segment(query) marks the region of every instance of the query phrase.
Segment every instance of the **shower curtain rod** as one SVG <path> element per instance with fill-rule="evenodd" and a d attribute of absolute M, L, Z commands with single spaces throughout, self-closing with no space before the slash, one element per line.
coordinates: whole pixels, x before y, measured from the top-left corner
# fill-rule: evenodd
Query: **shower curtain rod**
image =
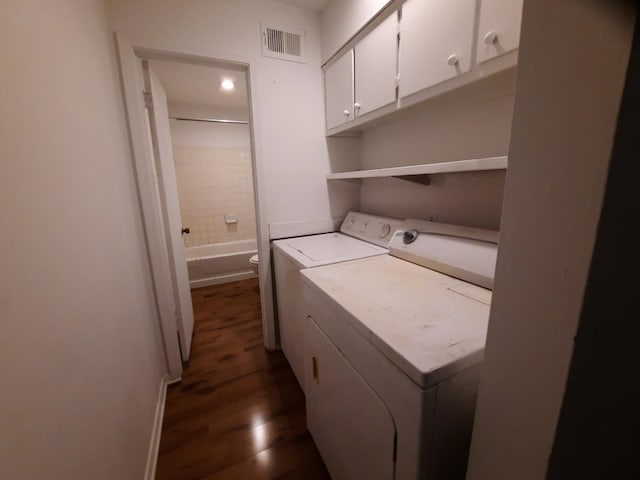
<path fill-rule="evenodd" d="M 238 124 L 247 125 L 250 123 L 247 121 L 234 120 L 224 119 L 202 118 L 197 118 L 179 117 L 169 116 L 170 120 L 171 119 L 182 121 L 191 121 L 211 123 L 215 123 Z"/>

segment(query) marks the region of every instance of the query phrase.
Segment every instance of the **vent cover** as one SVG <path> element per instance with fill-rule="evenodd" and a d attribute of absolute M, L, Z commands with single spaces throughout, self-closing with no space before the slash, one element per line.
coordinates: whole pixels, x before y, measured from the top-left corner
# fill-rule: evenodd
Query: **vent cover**
<path fill-rule="evenodd" d="M 305 32 L 301 29 L 276 27 L 276 26 L 262 24 L 262 56 L 298 62 L 302 63 L 306 63 L 306 57 Z"/>

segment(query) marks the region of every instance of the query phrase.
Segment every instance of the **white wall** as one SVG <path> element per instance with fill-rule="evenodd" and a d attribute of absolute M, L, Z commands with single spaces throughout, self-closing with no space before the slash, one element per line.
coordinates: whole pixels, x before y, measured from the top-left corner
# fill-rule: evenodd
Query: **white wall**
<path fill-rule="evenodd" d="M 0 375 L 3 383 L 0 398 L 0 477 L 15 479 L 49 478 L 142 479 L 160 382 L 166 370 L 155 308 L 113 46 L 101 0 L 5 0 L 0 17 L 0 56 L 3 65 L 0 79 L 0 222 Z"/>
<path fill-rule="evenodd" d="M 330 170 L 326 144 L 324 140 L 324 110 L 322 80 L 320 72 L 320 21 L 318 13 L 267 0 L 221 0 L 214 2 L 203 0 L 190 0 L 178 2 L 167 0 L 144 0 L 133 2 L 126 0 L 109 0 L 111 28 L 121 33 L 135 45 L 164 50 L 195 54 L 215 58 L 233 57 L 257 62 L 258 91 L 251 94 L 257 96 L 259 109 L 256 113 L 258 160 L 263 165 L 263 177 L 259 179 L 265 194 L 264 202 L 261 207 L 269 223 L 284 223 L 323 219 L 329 219 L 332 215 L 325 176 Z M 260 21 L 272 22 L 280 26 L 300 27 L 306 30 L 307 48 L 307 63 L 303 64 L 261 57 Z"/>
<path fill-rule="evenodd" d="M 323 10 L 321 23 L 322 31 L 322 62 L 324 63 L 330 58 L 352 37 L 391 0 L 332 0 L 330 4 Z"/>
<path fill-rule="evenodd" d="M 569 0 L 562 2 L 545 0 L 525 3 L 522 30 L 519 71 L 500 245 L 484 365 L 480 388 L 467 478 L 471 480 L 544 479 L 563 396 L 599 218 L 634 25 L 633 2 L 622 2 Z"/>
<path fill-rule="evenodd" d="M 399 113 L 393 120 L 365 131 L 361 141 L 361 160 L 363 169 L 440 162 L 503 155 L 508 151 L 515 93 L 515 70 L 485 80 L 479 85 L 473 85 L 450 93 Z"/>
<path fill-rule="evenodd" d="M 374 179 L 365 181 L 361 193 L 361 210 L 368 213 L 399 218 L 415 218 L 494 230 L 499 230 L 505 178 L 504 172 L 488 172 L 484 173 L 470 173 L 432 176 L 428 186 L 397 179 Z"/>
<path fill-rule="evenodd" d="M 507 155 L 513 110 L 515 74 L 512 70 L 473 86 L 448 94 L 396 116 L 392 121 L 365 131 L 361 139 L 361 166 L 365 169 L 440 162 Z M 491 229 L 499 229 L 505 172 L 488 172 L 432 176 L 430 186 L 424 186 L 393 179 L 364 181 L 360 202 L 362 210 L 370 213 L 389 216 L 431 219 L 446 223 L 460 224 Z"/>

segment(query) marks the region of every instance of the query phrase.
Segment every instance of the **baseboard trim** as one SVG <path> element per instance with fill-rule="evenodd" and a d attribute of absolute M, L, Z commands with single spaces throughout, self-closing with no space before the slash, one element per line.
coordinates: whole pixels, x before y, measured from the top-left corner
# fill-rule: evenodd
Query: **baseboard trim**
<path fill-rule="evenodd" d="M 212 277 L 203 279 L 191 280 L 190 283 L 190 289 L 194 289 L 199 288 L 221 284 L 233 282 L 253 278 L 257 278 L 257 276 L 252 270 L 233 273 L 219 275 Z"/>
<path fill-rule="evenodd" d="M 150 443 L 147 460 L 144 480 L 154 480 L 156 472 L 162 428 L 165 405 L 166 400 L 167 386 L 181 379 L 173 379 L 167 374 L 161 378 L 157 401 L 154 421 Z"/>
<path fill-rule="evenodd" d="M 170 386 L 174 384 L 178 383 L 182 381 L 182 377 L 180 377 L 173 379 L 169 378 L 167 381 L 167 386 Z"/>

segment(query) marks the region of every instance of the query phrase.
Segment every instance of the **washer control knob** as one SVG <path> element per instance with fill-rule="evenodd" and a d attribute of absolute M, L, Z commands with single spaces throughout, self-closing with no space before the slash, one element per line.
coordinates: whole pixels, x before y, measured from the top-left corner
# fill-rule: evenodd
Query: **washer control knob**
<path fill-rule="evenodd" d="M 382 224 L 382 225 L 379 232 L 379 237 L 381 238 L 385 238 L 390 232 L 391 228 L 389 224 Z"/>
<path fill-rule="evenodd" d="M 409 230 L 404 232 L 403 237 L 403 243 L 406 244 L 410 244 L 414 242 L 417 238 L 419 234 L 417 230 Z"/>

